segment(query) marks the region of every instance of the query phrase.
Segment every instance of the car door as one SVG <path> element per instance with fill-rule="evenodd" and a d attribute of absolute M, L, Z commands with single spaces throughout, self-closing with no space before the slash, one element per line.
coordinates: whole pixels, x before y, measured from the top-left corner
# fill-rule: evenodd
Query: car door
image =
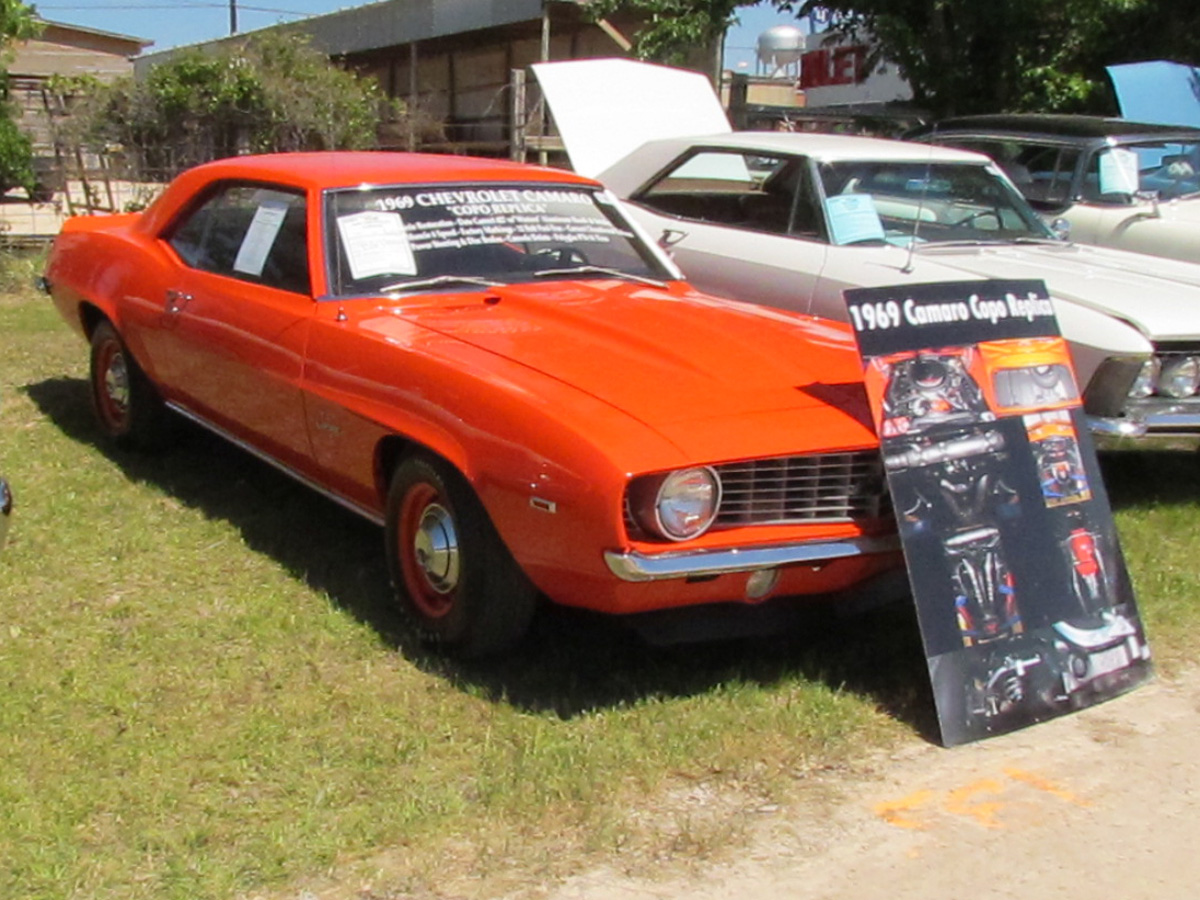
<path fill-rule="evenodd" d="M 802 312 L 809 311 L 815 287 L 825 263 L 827 251 L 821 215 L 814 197 L 807 159 L 729 149 L 701 149 L 677 161 L 661 177 L 630 199 L 630 210 L 648 232 L 666 246 L 688 280 L 704 291 L 727 297 Z"/>
<path fill-rule="evenodd" d="M 154 364 L 177 393 L 186 411 L 287 464 L 304 470 L 311 455 L 305 425 L 301 385 L 304 355 L 314 306 L 310 285 L 305 196 L 302 192 L 276 186 L 228 182 L 219 185 L 169 232 L 165 240 L 180 261 L 176 282 L 163 295 L 164 325 L 157 337 Z"/>

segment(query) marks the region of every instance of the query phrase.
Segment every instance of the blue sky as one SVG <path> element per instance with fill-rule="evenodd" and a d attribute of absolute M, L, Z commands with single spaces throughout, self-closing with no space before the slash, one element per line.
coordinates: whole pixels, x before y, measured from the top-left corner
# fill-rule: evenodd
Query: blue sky
<path fill-rule="evenodd" d="M 35 4 L 43 18 L 154 40 L 154 50 L 221 37 L 229 33 L 230 0 L 46 0 Z M 274 24 L 364 4 L 355 0 L 236 0 L 239 31 L 249 31 Z M 739 60 L 754 70 L 754 50 L 759 33 L 776 24 L 796 22 L 793 18 L 779 13 L 772 7 L 761 5 L 740 11 L 741 25 L 730 32 L 726 47 L 727 65 L 734 67 Z"/>

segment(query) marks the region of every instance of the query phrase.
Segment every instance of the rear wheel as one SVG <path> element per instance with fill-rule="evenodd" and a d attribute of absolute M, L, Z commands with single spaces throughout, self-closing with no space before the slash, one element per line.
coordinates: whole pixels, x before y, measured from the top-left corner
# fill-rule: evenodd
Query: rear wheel
<path fill-rule="evenodd" d="M 167 411 L 158 393 L 130 354 L 112 324 L 103 320 L 96 327 L 91 337 L 90 381 L 92 401 L 97 420 L 103 432 L 120 447 L 132 449 L 153 449 L 163 445 L 167 432 Z"/>
<path fill-rule="evenodd" d="M 478 656 L 499 652 L 513 646 L 527 630 L 535 607 L 536 591 L 505 547 L 479 500 L 464 479 L 444 462 L 425 456 L 413 456 L 401 462 L 393 476 L 388 495 L 386 537 L 391 576 L 401 607 L 425 639 L 461 656 Z"/>

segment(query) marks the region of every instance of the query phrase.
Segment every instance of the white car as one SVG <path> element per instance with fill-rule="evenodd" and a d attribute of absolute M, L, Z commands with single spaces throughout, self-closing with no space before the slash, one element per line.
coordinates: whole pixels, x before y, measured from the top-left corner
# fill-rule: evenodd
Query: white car
<path fill-rule="evenodd" d="M 846 320 L 843 289 L 979 279 L 1042 279 L 1048 286 L 1063 333 L 1070 343 L 1092 430 L 1105 446 L 1146 446 L 1161 438 L 1200 440 L 1200 265 L 1058 241 L 994 162 L 980 154 L 916 143 L 810 133 L 731 132 L 705 78 L 623 59 L 538 64 L 534 68 L 575 168 L 599 178 L 624 203 L 635 222 L 669 249 L 689 279 L 707 291 L 771 306 Z"/>
<path fill-rule="evenodd" d="M 912 139 L 984 153 L 998 162 L 1032 206 L 1048 219 L 1060 219 L 1068 223 L 1072 240 L 1200 263 L 1200 129 L 1093 116 L 1021 114 L 961 117 L 942 121 L 914 135 Z"/>

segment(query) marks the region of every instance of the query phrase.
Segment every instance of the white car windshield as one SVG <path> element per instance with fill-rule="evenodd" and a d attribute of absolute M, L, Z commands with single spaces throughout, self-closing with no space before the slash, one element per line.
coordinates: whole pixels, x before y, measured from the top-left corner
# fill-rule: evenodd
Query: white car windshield
<path fill-rule="evenodd" d="M 452 183 L 351 189 L 328 192 L 326 207 L 326 243 L 330 264 L 331 294 L 341 296 L 408 290 L 459 289 L 553 278 L 608 277 L 669 280 L 673 277 L 629 225 L 607 193 L 584 186 L 543 183 Z"/>
<path fill-rule="evenodd" d="M 818 166 L 831 242 L 841 244 L 877 241 L 893 243 L 1004 242 L 1026 239 L 1046 240 L 1054 237 L 1017 191 L 988 167 L 967 163 L 906 162 L 878 160 L 824 163 Z"/>

